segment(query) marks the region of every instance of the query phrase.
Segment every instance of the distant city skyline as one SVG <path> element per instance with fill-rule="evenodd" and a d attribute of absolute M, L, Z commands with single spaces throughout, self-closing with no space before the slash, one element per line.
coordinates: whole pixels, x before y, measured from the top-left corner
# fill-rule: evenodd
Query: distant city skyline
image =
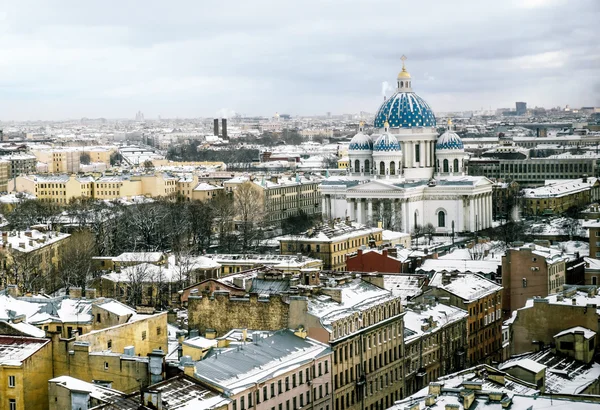
<path fill-rule="evenodd" d="M 409 56 L 406 65 L 413 77 L 413 87 L 436 112 L 465 111 L 514 107 L 517 100 L 527 102 L 527 107 L 600 106 L 600 49 L 596 46 L 600 9 L 596 0 L 520 0 L 496 2 L 469 0 L 450 2 L 428 1 L 401 3 L 394 1 L 321 2 L 314 0 L 282 6 L 269 1 L 246 3 L 209 5 L 184 0 L 167 4 L 155 1 L 127 5 L 114 1 L 52 4 L 41 1 L 7 3 L 0 11 L 0 121 L 77 119 L 82 118 L 133 118 L 140 110 L 146 119 L 225 116 L 229 113 L 269 116 L 277 112 L 295 115 L 314 115 L 375 112 L 385 92 L 390 95 L 401 66 L 400 55 Z"/>

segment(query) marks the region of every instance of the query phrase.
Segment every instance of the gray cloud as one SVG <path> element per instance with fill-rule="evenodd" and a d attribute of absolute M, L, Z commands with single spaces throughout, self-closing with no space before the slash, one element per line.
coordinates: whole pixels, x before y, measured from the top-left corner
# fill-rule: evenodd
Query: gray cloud
<path fill-rule="evenodd" d="M 598 105 L 600 51 L 597 45 L 600 6 L 596 0 L 533 0 L 491 1 L 473 0 L 401 2 L 394 0 L 307 0 L 291 4 L 262 0 L 252 2 L 212 1 L 137 2 L 105 1 L 47 3 L 41 0 L 37 2 L 10 2 L 0 14 L 0 119 L 77 118 L 82 116 L 131 117 L 140 109 L 148 116 L 210 116 L 222 107 L 248 114 L 270 115 L 276 111 L 303 114 L 375 111 L 381 100 L 382 81 L 393 84 L 401 65 L 399 57 L 405 53 L 415 89 L 437 111 L 512 106 L 516 100 L 526 100 L 531 105 Z"/>

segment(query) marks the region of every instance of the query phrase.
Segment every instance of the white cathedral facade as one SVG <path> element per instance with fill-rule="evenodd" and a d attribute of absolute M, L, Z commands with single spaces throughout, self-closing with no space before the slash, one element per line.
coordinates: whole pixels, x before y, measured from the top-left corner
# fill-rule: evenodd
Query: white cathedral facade
<path fill-rule="evenodd" d="M 450 121 L 446 131 L 438 137 L 435 117 L 429 105 L 412 90 L 412 80 L 404 65 L 398 76 L 396 92 L 383 102 L 376 115 L 374 123 L 376 133 L 370 136 L 363 132 L 363 123 L 349 145 L 349 167 L 346 175 L 329 177 L 321 184 L 322 206 L 324 219 L 345 218 L 375 227 L 381 222 L 383 228 L 412 233 L 416 225 L 423 226 L 431 223 L 439 234 L 455 232 L 472 232 L 491 227 L 492 221 L 492 183 L 485 177 L 466 176 L 465 168 L 466 156 L 461 138 L 453 131 Z"/>

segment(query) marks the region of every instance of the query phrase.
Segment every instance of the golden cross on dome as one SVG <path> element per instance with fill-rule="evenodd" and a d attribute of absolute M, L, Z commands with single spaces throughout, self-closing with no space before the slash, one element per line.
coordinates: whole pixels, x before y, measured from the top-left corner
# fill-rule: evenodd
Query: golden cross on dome
<path fill-rule="evenodd" d="M 402 55 L 400 59 L 402 60 L 403 68 L 404 70 L 405 68 L 405 62 L 407 59 L 408 58 L 404 55 Z"/>

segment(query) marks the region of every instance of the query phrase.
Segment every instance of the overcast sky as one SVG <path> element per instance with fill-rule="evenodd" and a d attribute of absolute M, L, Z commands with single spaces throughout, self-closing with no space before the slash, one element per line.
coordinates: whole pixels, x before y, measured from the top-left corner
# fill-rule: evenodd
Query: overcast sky
<path fill-rule="evenodd" d="M 208 0 L 132 1 L 23 1 L 5 1 L 0 7 L 0 120 L 59 119 L 87 117 L 132 118 L 139 109 L 149 118 L 212 116 L 233 111 L 248 115 L 271 115 L 277 112 L 298 115 L 376 111 L 382 99 L 382 83 L 394 84 L 404 53 L 408 58 L 406 65 L 413 78 L 413 88 L 436 112 L 514 106 L 514 101 L 527 101 L 529 106 L 600 105 L 600 0 L 390 0 L 212 1 Z"/>

